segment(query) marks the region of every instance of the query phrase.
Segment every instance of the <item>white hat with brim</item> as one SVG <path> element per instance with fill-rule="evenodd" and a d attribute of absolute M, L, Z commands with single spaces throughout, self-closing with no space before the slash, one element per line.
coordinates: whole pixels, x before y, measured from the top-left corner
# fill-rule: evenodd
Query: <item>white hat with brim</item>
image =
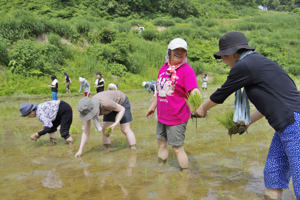
<path fill-rule="evenodd" d="M 182 48 L 186 50 L 186 51 L 188 50 L 187 43 L 186 41 L 180 38 L 176 38 L 174 39 L 169 43 L 168 48 L 168 49 L 173 50 L 178 48 Z"/>
<path fill-rule="evenodd" d="M 87 97 L 83 97 L 79 102 L 77 106 L 78 111 L 80 112 L 79 117 L 80 120 L 85 121 L 92 119 L 97 113 L 99 111 L 100 103 L 99 99 L 95 98 L 91 98 L 91 99 Z"/>

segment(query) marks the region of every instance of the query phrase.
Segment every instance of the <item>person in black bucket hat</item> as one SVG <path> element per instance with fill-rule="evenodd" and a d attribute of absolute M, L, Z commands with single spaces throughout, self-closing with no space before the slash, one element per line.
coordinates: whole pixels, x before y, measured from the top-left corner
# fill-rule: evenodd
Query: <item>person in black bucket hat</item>
<path fill-rule="evenodd" d="M 49 101 L 36 105 L 38 103 L 32 104 L 25 102 L 22 103 L 19 109 L 22 117 L 27 117 L 32 118 L 37 117 L 39 121 L 43 122 L 44 129 L 36 133 L 35 133 L 30 136 L 31 140 L 36 140 L 47 133 L 49 133 L 50 140 L 53 145 L 56 145 L 56 139 L 55 132 L 57 131 L 57 127 L 61 124 L 60 130 L 61 136 L 65 139 L 68 144 L 72 144 L 73 140 L 69 133 L 69 130 L 72 123 L 73 115 L 72 109 L 70 105 L 63 101 L 59 100 L 52 100 L 54 101 Z"/>
<path fill-rule="evenodd" d="M 292 176 L 294 191 L 297 199 L 300 199 L 300 117 L 300 94 L 294 82 L 283 68 L 276 63 L 260 54 L 253 52 L 255 48 L 249 46 L 246 38 L 244 34 L 239 32 L 230 32 L 222 36 L 219 42 L 219 51 L 213 55 L 216 59 L 220 59 L 231 68 L 230 72 L 225 83 L 210 96 L 197 110 L 198 117 L 204 117 L 209 109 L 224 102 L 226 98 L 236 91 L 244 87 L 244 90 L 250 100 L 257 110 L 252 113 L 250 117 L 251 121 L 247 128 L 256 121 L 264 117 L 268 120 L 268 122 L 275 131 L 274 137 L 270 146 L 264 170 L 265 196 L 268 199 L 282 199 L 282 189 L 288 189 L 290 179 Z"/>

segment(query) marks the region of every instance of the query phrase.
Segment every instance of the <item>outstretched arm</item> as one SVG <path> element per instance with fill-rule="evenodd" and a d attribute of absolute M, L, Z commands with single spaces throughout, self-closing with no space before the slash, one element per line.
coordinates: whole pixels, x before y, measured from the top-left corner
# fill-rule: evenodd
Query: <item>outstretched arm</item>
<path fill-rule="evenodd" d="M 81 140 L 80 147 L 78 151 L 75 156 L 76 157 L 80 157 L 82 154 L 83 149 L 89 137 L 90 132 L 90 128 L 91 120 L 87 120 L 89 121 L 84 121 L 84 130 L 82 134 Z"/>
<path fill-rule="evenodd" d="M 200 106 L 196 111 L 197 115 L 200 117 L 205 117 L 207 112 L 210 108 L 214 107 L 219 104 L 215 103 L 208 98 L 204 103 L 200 105 Z"/>

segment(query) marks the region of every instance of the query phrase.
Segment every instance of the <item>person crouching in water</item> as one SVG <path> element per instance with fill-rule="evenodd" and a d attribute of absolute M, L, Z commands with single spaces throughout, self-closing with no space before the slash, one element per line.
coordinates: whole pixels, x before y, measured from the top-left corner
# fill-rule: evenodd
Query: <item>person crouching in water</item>
<path fill-rule="evenodd" d="M 123 92 L 116 90 L 110 90 L 98 93 L 91 98 L 86 97 L 81 99 L 78 104 L 77 108 L 80 114 L 79 115 L 80 120 L 84 121 L 84 130 L 82 135 L 80 147 L 75 157 L 81 157 L 83 149 L 88 139 L 90 132 L 91 119 L 93 119 L 95 126 L 99 121 L 99 115 L 104 115 L 103 120 L 103 135 L 102 137 L 104 146 L 106 150 L 110 150 L 111 146 L 111 134 L 109 135 L 105 132 L 108 127 L 112 127 L 111 133 L 120 122 L 121 127 L 121 131 L 125 134 L 128 142 L 130 146 L 131 150 L 136 150 L 136 141 L 135 136 L 133 132 L 130 127 L 130 121 L 132 121 L 132 117 L 130 108 L 131 106 L 129 101 L 127 97 Z"/>
<path fill-rule="evenodd" d="M 37 103 L 32 104 L 25 102 L 22 103 L 19 109 L 22 117 L 26 117 L 32 118 L 37 117 L 39 121 L 43 122 L 44 129 L 37 133 L 35 133 L 30 136 L 31 140 L 36 140 L 47 133 L 49 133 L 50 140 L 53 145 L 56 145 L 56 139 L 55 132 L 57 131 L 57 127 L 61 124 L 60 130 L 61 136 L 65 139 L 67 143 L 72 144 L 73 140 L 69 133 L 70 125 L 71 127 L 73 117 L 72 113 L 72 109 L 70 105 L 64 101 L 58 100 L 48 101 L 37 105 Z"/>

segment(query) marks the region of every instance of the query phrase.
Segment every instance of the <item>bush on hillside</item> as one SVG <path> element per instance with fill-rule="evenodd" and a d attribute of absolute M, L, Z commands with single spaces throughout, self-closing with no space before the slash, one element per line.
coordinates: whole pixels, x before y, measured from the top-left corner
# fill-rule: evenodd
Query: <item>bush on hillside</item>
<path fill-rule="evenodd" d="M 154 23 L 155 26 L 163 26 L 167 27 L 174 26 L 175 24 L 175 22 L 171 19 L 155 19 L 153 23 Z"/>
<path fill-rule="evenodd" d="M 153 29 L 147 29 L 143 31 L 142 34 L 141 34 L 144 39 L 147 40 L 153 41 L 154 40 L 158 37 L 158 31 Z"/>
<path fill-rule="evenodd" d="M 56 46 L 49 44 L 38 44 L 32 41 L 28 40 L 20 40 L 15 44 L 13 49 L 9 52 L 9 56 L 10 60 L 9 65 L 10 68 L 13 73 L 21 74 L 24 76 L 41 76 L 44 74 L 51 74 L 58 69 L 57 65 L 62 63 L 62 54 L 60 50 Z"/>

